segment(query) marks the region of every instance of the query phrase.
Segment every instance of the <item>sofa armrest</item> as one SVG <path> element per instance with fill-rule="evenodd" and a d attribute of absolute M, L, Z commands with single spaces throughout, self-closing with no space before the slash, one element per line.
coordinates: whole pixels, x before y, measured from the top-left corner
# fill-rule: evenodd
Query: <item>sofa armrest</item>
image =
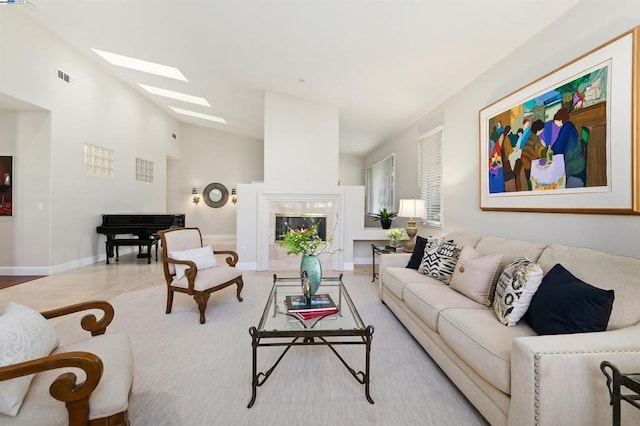
<path fill-rule="evenodd" d="M 105 333 L 107 327 L 113 319 L 114 315 L 114 308 L 108 301 L 88 301 L 43 312 L 40 314 L 47 319 L 58 317 L 69 314 L 92 309 L 103 310 L 103 316 L 99 321 L 94 314 L 88 314 L 82 317 L 81 321 L 81 325 L 84 330 L 91 332 L 92 336 L 100 335 Z"/>
<path fill-rule="evenodd" d="M 0 381 L 7 380 L 49 370 L 72 367 L 82 369 L 86 376 L 84 382 L 78 383 L 76 374 L 69 372 L 63 373 L 54 380 L 49 389 L 52 397 L 65 403 L 69 416 L 69 426 L 87 425 L 89 420 L 89 403 L 90 397 L 100 381 L 103 371 L 103 363 L 99 357 L 92 353 L 79 351 L 56 354 L 2 367 L 0 367 Z"/>
<path fill-rule="evenodd" d="M 611 423 L 611 411 L 609 394 L 605 378 L 600 369 L 600 363 L 606 360 L 616 364 L 621 371 L 637 371 L 640 363 L 640 324 L 622 329 L 595 333 L 567 334 L 561 335 L 520 337 L 514 340 L 511 358 L 511 400 L 509 412 L 509 423 L 518 425 L 561 424 L 600 425 Z M 640 410 L 634 410 L 627 413 L 636 419 L 629 424 L 640 424 Z"/>

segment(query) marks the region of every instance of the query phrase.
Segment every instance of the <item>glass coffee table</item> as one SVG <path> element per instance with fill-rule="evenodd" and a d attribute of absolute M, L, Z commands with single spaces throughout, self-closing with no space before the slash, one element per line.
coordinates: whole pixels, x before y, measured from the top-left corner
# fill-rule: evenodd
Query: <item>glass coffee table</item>
<path fill-rule="evenodd" d="M 369 393 L 370 377 L 370 350 L 374 329 L 372 325 L 365 326 L 342 281 L 343 274 L 338 277 L 324 277 L 316 294 L 329 294 L 337 307 L 338 312 L 305 320 L 287 310 L 286 296 L 298 296 L 302 294 L 301 281 L 299 277 L 277 277 L 274 273 L 273 286 L 258 327 L 252 327 L 248 330 L 252 338 L 253 357 L 252 362 L 252 396 L 247 408 L 252 407 L 256 399 L 257 387 L 262 386 L 273 372 L 284 356 L 294 346 L 307 345 L 328 346 L 357 381 L 365 387 L 365 395 L 368 402 L 374 403 Z M 357 371 L 347 364 L 336 348 L 341 345 L 363 345 L 365 350 L 365 371 Z M 273 365 L 265 371 L 258 372 L 258 347 L 273 347 L 281 345 L 284 349 Z"/>

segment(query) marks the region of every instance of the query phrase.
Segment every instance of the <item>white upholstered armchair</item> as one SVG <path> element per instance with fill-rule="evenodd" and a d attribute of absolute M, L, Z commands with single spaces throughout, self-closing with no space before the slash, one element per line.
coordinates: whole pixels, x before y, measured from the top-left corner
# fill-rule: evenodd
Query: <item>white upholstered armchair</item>
<path fill-rule="evenodd" d="M 166 314 L 171 313 L 174 292 L 186 293 L 193 296 L 198 306 L 200 314 L 200 323 L 204 324 L 206 320 L 205 313 L 210 294 L 233 284 L 237 285 L 237 300 L 242 302 L 241 292 L 243 285 L 242 272 L 235 267 L 239 257 L 236 252 L 228 250 L 216 251 L 209 245 L 203 247 L 201 233 L 198 228 L 173 228 L 159 232 L 163 249 L 163 266 L 167 287 L 167 297 Z M 215 254 L 226 254 L 226 265 L 218 265 Z"/>

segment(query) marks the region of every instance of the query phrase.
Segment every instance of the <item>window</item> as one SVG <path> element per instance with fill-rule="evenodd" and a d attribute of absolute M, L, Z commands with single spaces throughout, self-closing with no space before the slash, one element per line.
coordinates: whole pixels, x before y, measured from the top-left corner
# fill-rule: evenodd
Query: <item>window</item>
<path fill-rule="evenodd" d="M 153 176 L 154 166 L 153 162 L 139 158 L 136 158 L 136 180 L 142 182 L 153 183 Z"/>
<path fill-rule="evenodd" d="M 105 177 L 114 177 L 114 165 L 115 151 L 102 147 L 89 144 L 84 144 L 84 171 L 86 175 Z"/>
<path fill-rule="evenodd" d="M 443 202 L 442 179 L 442 167 L 443 137 L 444 129 L 442 125 L 427 132 L 418 138 L 418 165 L 419 185 L 421 189 L 421 196 L 424 201 L 427 214 L 426 220 L 429 225 L 443 227 Z"/>
<path fill-rule="evenodd" d="M 367 168 L 365 177 L 366 197 L 366 207 L 368 215 L 378 212 L 381 208 L 386 207 L 390 212 L 394 210 L 395 162 L 395 154 L 391 154 L 390 156 L 375 164 Z"/>

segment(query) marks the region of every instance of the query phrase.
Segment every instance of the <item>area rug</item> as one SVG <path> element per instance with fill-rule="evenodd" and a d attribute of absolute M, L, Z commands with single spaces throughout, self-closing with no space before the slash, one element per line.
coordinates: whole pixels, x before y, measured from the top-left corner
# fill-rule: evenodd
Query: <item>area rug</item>
<path fill-rule="evenodd" d="M 259 387 L 255 404 L 251 409 L 246 408 L 251 396 L 251 339 L 248 331 L 251 326 L 257 326 L 272 284 L 272 273 L 244 272 L 244 302 L 237 302 L 234 287 L 214 293 L 208 304 L 206 325 L 199 325 L 196 303 L 186 295 L 176 294 L 172 314 L 164 314 L 166 291 L 164 287 L 155 287 L 123 294 L 111 300 L 117 314 L 108 331 L 124 331 L 130 336 L 135 356 L 135 378 L 130 399 L 129 413 L 132 426 L 154 425 L 307 425 L 479 425 L 487 423 L 441 371 L 380 300 L 377 294 L 377 284 L 370 283 L 368 277 L 347 273 L 343 279 L 365 323 L 375 326 L 371 356 L 371 395 L 376 404 L 367 403 L 362 385 L 358 384 L 327 347 L 295 347 L 290 350 L 265 384 Z M 364 350 L 362 346 L 341 346 L 339 350 L 357 371 L 364 368 Z M 283 348 L 259 348 L 259 370 L 268 369 Z M 77 325 L 68 321 L 57 326 L 62 340 L 79 337 Z"/>

